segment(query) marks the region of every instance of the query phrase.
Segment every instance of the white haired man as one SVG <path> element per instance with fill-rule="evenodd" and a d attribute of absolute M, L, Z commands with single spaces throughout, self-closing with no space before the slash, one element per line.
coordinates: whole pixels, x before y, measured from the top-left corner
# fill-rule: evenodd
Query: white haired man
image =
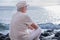
<path fill-rule="evenodd" d="M 30 18 L 30 17 L 26 15 L 27 7 L 26 1 L 22 1 L 18 3 L 17 4 L 17 11 L 15 15 L 14 13 L 14 15 L 11 22 L 10 27 L 10 31 L 9 35 L 11 39 L 12 40 L 39 40 L 39 37 L 41 33 L 41 30 L 39 26 L 38 28 L 38 25 L 33 22 Z"/>

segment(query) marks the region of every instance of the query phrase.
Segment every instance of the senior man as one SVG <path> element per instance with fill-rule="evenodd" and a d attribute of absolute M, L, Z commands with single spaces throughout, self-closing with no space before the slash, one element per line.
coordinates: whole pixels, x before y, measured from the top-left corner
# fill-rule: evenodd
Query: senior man
<path fill-rule="evenodd" d="M 39 40 L 39 37 L 41 33 L 41 29 L 40 28 L 37 24 L 32 21 L 28 15 L 26 15 L 27 7 L 26 1 L 21 1 L 18 3 L 17 3 L 16 7 L 17 5 L 17 10 L 16 14 L 13 15 L 10 26 L 10 31 L 9 35 L 11 39 L 12 40 Z"/>

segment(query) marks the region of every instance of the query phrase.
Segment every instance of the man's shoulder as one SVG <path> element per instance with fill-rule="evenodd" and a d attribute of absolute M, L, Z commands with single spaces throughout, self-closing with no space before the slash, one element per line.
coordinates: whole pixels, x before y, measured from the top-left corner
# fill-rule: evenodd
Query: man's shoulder
<path fill-rule="evenodd" d="M 23 16 L 27 16 L 27 15 L 20 12 L 17 12 L 16 15 Z"/>
<path fill-rule="evenodd" d="M 26 14 L 23 14 L 18 12 L 14 14 L 14 17 L 21 18 L 28 18 L 30 17 Z"/>

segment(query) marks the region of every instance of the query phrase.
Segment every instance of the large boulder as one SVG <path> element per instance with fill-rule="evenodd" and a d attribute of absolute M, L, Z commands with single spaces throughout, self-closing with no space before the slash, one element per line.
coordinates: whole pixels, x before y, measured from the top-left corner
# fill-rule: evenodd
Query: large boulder
<path fill-rule="evenodd" d="M 0 40 L 4 40 L 5 39 L 5 35 L 0 35 Z"/>
<path fill-rule="evenodd" d="M 45 36 L 43 37 L 49 36 L 49 33 L 47 32 L 43 32 L 45 33 L 41 33 L 41 36 Z"/>
<path fill-rule="evenodd" d="M 60 35 L 60 31 L 56 33 L 55 36 L 55 37 L 59 37 Z"/>
<path fill-rule="evenodd" d="M 5 37 L 9 37 L 9 33 L 5 35 Z"/>
<path fill-rule="evenodd" d="M 7 37 L 3 40 L 11 40 L 9 39 L 11 38 Z"/>

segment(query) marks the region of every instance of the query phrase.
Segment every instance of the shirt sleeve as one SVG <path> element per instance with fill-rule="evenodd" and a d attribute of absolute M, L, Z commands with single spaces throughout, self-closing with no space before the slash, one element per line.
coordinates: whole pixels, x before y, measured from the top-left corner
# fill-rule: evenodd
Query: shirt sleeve
<path fill-rule="evenodd" d="M 27 25 L 31 25 L 33 22 L 31 18 L 29 16 L 25 15 L 25 24 Z"/>

